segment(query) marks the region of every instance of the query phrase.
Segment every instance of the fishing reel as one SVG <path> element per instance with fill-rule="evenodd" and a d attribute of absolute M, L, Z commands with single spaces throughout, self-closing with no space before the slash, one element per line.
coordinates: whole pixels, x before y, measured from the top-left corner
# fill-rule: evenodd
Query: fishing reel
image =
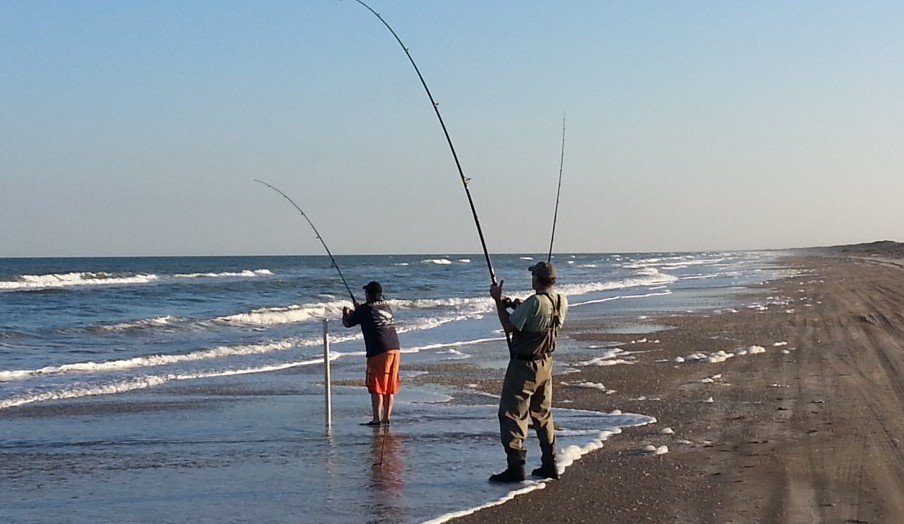
<path fill-rule="evenodd" d="M 518 298 L 503 297 L 502 302 L 505 308 L 510 309 L 514 309 L 521 305 L 522 300 Z"/>

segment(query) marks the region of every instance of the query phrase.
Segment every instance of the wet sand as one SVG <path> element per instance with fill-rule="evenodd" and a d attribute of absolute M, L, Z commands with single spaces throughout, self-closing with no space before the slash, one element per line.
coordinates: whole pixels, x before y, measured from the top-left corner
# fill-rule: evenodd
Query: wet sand
<path fill-rule="evenodd" d="M 453 521 L 457 523 L 501 522 L 716 523 L 904 522 L 904 250 L 899 243 L 876 243 L 798 252 L 781 262 L 801 272 L 798 276 L 768 283 L 742 302 L 763 304 L 764 308 L 744 308 L 734 312 L 672 315 L 645 321 L 675 327 L 655 334 L 612 334 L 606 332 L 622 319 L 601 318 L 593 322 L 567 325 L 566 336 L 588 344 L 621 340 L 632 354 L 634 364 L 580 367 L 580 374 L 559 376 L 557 381 L 602 383 L 614 393 L 571 387 L 557 387 L 556 405 L 605 411 L 616 409 L 655 416 L 658 423 L 625 431 L 567 469 L 562 479 L 507 503 Z M 675 361 L 696 353 L 732 352 L 752 346 L 763 347 L 763 353 L 734 357 L 718 363 Z M 642 450 L 646 446 L 668 446 L 667 454 L 653 455 Z M 558 362 L 567 363 L 568 356 L 560 353 Z"/>

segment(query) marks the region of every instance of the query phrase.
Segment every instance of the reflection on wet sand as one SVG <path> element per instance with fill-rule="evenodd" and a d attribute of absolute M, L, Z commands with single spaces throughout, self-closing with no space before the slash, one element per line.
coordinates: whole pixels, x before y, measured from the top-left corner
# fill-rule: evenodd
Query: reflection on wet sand
<path fill-rule="evenodd" d="M 402 436 L 392 431 L 389 426 L 384 426 L 373 431 L 372 448 L 371 487 L 370 494 L 371 502 L 371 516 L 379 521 L 394 522 L 405 521 L 406 508 L 404 502 L 404 454 Z"/>

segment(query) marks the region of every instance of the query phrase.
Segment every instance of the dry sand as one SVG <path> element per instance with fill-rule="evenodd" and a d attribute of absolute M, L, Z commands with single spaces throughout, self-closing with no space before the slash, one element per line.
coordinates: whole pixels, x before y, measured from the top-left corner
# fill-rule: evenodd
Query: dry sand
<path fill-rule="evenodd" d="M 896 242 L 798 252 L 782 262 L 801 271 L 800 276 L 765 284 L 758 292 L 761 303 L 774 302 L 763 311 L 747 308 L 734 313 L 681 315 L 649 320 L 676 328 L 646 336 L 660 343 L 630 346 L 651 351 L 635 354 L 636 364 L 581 368 L 580 380 L 601 383 L 617 392 L 606 396 L 588 389 L 558 387 L 555 400 L 559 406 L 607 411 L 617 409 L 655 416 L 659 423 L 626 431 L 568 468 L 562 479 L 507 503 L 453 521 L 457 523 L 499 522 L 676 523 L 895 523 L 904 522 L 904 249 Z M 566 335 L 582 341 L 635 341 L 642 336 L 604 334 L 606 328 L 618 319 L 602 319 L 593 325 L 569 325 Z M 732 351 L 754 345 L 763 346 L 765 353 L 731 358 L 721 363 L 676 363 L 675 358 L 701 352 Z M 645 445 L 668 446 L 669 453 L 655 456 L 641 451 Z M 575 374 L 557 379 L 575 381 Z"/>

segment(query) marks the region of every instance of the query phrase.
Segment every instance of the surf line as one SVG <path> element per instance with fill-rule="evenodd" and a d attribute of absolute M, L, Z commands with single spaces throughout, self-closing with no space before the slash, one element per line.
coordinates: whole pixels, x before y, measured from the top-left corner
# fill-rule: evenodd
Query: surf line
<path fill-rule="evenodd" d="M 414 69 L 431 103 L 436 116 L 439 121 L 454 160 L 466 194 L 482 247 L 492 284 L 497 285 L 496 277 L 476 210 L 469 188 L 470 178 L 465 177 L 451 138 L 440 112 L 439 105 L 435 100 L 423 76 L 408 49 L 394 30 L 378 13 L 362 0 L 355 0 L 373 14 L 388 29 L 405 53 Z"/>
<path fill-rule="evenodd" d="M 291 203 L 308 223 L 315 233 L 317 239 L 320 241 L 329 257 L 333 266 L 337 271 L 345 287 L 348 292 L 354 306 L 357 307 L 358 304 L 339 266 L 321 235 L 305 212 L 291 198 L 278 188 L 260 179 L 255 179 L 255 181 L 275 191 Z"/>

